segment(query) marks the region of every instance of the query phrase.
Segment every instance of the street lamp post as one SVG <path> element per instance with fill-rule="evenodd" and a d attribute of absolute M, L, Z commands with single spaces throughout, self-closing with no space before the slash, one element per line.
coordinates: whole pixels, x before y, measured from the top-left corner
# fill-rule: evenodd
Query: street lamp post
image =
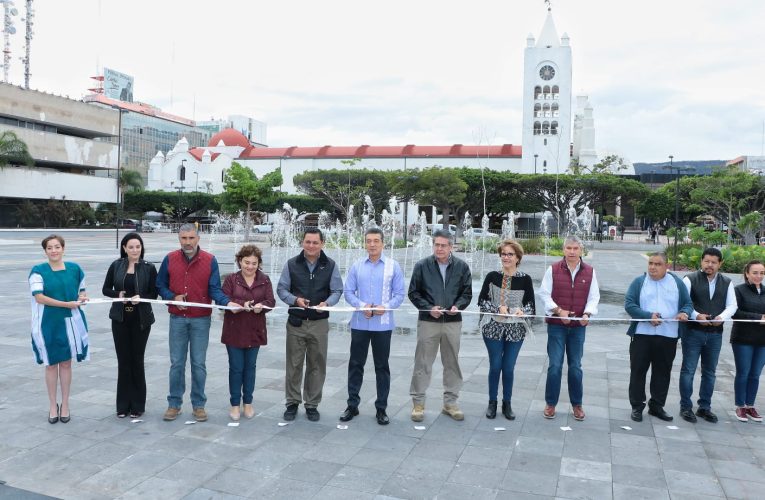
<path fill-rule="evenodd" d="M 194 171 L 193 173 L 195 174 L 195 193 L 199 192 L 198 191 L 198 171 Z"/>
<path fill-rule="evenodd" d="M 537 162 L 538 154 L 533 154 L 534 160 L 534 173 L 536 176 L 537 172 Z M 536 231 L 537 229 L 537 211 L 535 211 L 534 215 L 534 219 L 533 230 Z"/>
<path fill-rule="evenodd" d="M 679 231 L 679 214 L 680 174 L 681 170 L 687 170 L 679 167 L 675 168 L 673 165 L 673 155 L 669 155 L 670 164 L 662 168 L 669 170 L 671 175 L 672 170 L 675 170 L 676 176 L 675 209 L 675 216 L 674 220 L 675 230 L 675 235 L 673 247 L 673 271 L 676 270 L 677 262 L 677 250 Z"/>
<path fill-rule="evenodd" d="M 180 219 L 181 209 L 181 194 L 184 189 L 183 185 L 174 188 L 178 191 L 178 203 L 177 218 L 179 225 L 181 222 L 181 217 Z"/>

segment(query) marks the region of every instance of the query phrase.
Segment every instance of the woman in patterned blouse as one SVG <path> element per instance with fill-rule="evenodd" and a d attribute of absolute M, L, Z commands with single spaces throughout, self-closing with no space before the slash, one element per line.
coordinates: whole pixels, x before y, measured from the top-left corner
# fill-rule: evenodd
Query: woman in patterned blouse
<path fill-rule="evenodd" d="M 523 316 L 535 314 L 535 299 L 531 276 L 517 270 L 523 255 L 523 247 L 514 240 L 506 239 L 499 244 L 497 250 L 501 260 L 502 270 L 487 273 L 478 301 L 482 314 L 479 324 L 488 353 L 490 366 L 488 375 L 489 395 L 489 403 L 486 413 L 487 418 L 492 419 L 496 418 L 499 380 L 502 374 L 503 395 L 502 414 L 509 420 L 514 420 L 515 416 L 512 410 L 511 403 L 514 367 L 524 339 L 529 328 L 527 321 Z"/>

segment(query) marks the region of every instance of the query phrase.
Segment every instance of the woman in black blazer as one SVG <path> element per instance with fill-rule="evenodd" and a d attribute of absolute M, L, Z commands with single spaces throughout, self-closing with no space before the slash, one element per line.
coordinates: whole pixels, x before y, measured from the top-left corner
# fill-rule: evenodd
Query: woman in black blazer
<path fill-rule="evenodd" d="M 109 315 L 112 320 L 112 331 L 118 362 L 118 376 L 116 400 L 117 417 L 123 418 L 129 415 L 134 418 L 139 417 L 145 412 L 146 388 L 144 365 L 144 354 L 154 317 L 151 304 L 138 302 L 134 299 L 142 298 L 157 299 L 156 281 L 157 273 L 154 265 L 144 260 L 144 247 L 141 235 L 131 231 L 122 239 L 119 258 L 112 263 L 107 273 L 103 286 L 102 293 L 106 296 L 125 300 L 113 303 Z"/>

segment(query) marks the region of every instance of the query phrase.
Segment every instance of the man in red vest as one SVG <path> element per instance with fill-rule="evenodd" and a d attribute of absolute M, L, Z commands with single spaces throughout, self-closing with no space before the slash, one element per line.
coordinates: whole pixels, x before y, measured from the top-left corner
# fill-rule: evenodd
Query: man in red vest
<path fill-rule="evenodd" d="M 567 356 L 568 368 L 568 392 L 574 418 L 579 421 L 584 420 L 585 414 L 582 406 L 583 392 L 583 374 L 581 364 L 584 346 L 586 326 L 590 317 L 597 313 L 600 296 L 595 270 L 582 260 L 583 243 L 576 235 L 568 235 L 563 244 L 564 259 L 551 265 L 547 270 L 541 284 L 539 294 L 543 301 L 545 310 L 548 336 L 547 349 L 549 361 L 545 394 L 546 405 L 542 415 L 549 419 L 555 418 L 555 408 L 559 400 L 564 352 Z M 570 317 L 583 319 L 571 320 Z"/>
<path fill-rule="evenodd" d="M 195 421 L 207 421 L 207 414 L 205 410 L 206 354 L 209 341 L 209 333 L 212 309 L 208 308 L 169 305 L 168 309 L 170 314 L 169 343 L 171 367 L 169 374 L 169 385 L 168 406 L 163 418 L 167 421 L 175 420 L 181 412 L 182 399 L 185 391 L 185 373 L 187 354 L 191 356 L 191 390 L 190 395 Z M 179 233 L 180 249 L 169 253 L 163 260 L 157 278 L 157 288 L 161 297 L 166 300 L 210 304 L 213 300 L 219 305 L 240 306 L 230 301 L 222 291 L 218 264 L 214 255 L 199 249 L 199 236 L 194 224 L 187 223 L 180 226 Z"/>

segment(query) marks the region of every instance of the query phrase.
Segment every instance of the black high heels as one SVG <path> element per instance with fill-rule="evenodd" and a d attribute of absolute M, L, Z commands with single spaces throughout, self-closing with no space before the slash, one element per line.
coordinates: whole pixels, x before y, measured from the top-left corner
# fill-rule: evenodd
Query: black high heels
<path fill-rule="evenodd" d="M 54 424 L 58 422 L 60 418 L 60 407 L 57 403 L 56 416 L 51 418 L 49 414 L 48 419 L 49 424 Z"/>

